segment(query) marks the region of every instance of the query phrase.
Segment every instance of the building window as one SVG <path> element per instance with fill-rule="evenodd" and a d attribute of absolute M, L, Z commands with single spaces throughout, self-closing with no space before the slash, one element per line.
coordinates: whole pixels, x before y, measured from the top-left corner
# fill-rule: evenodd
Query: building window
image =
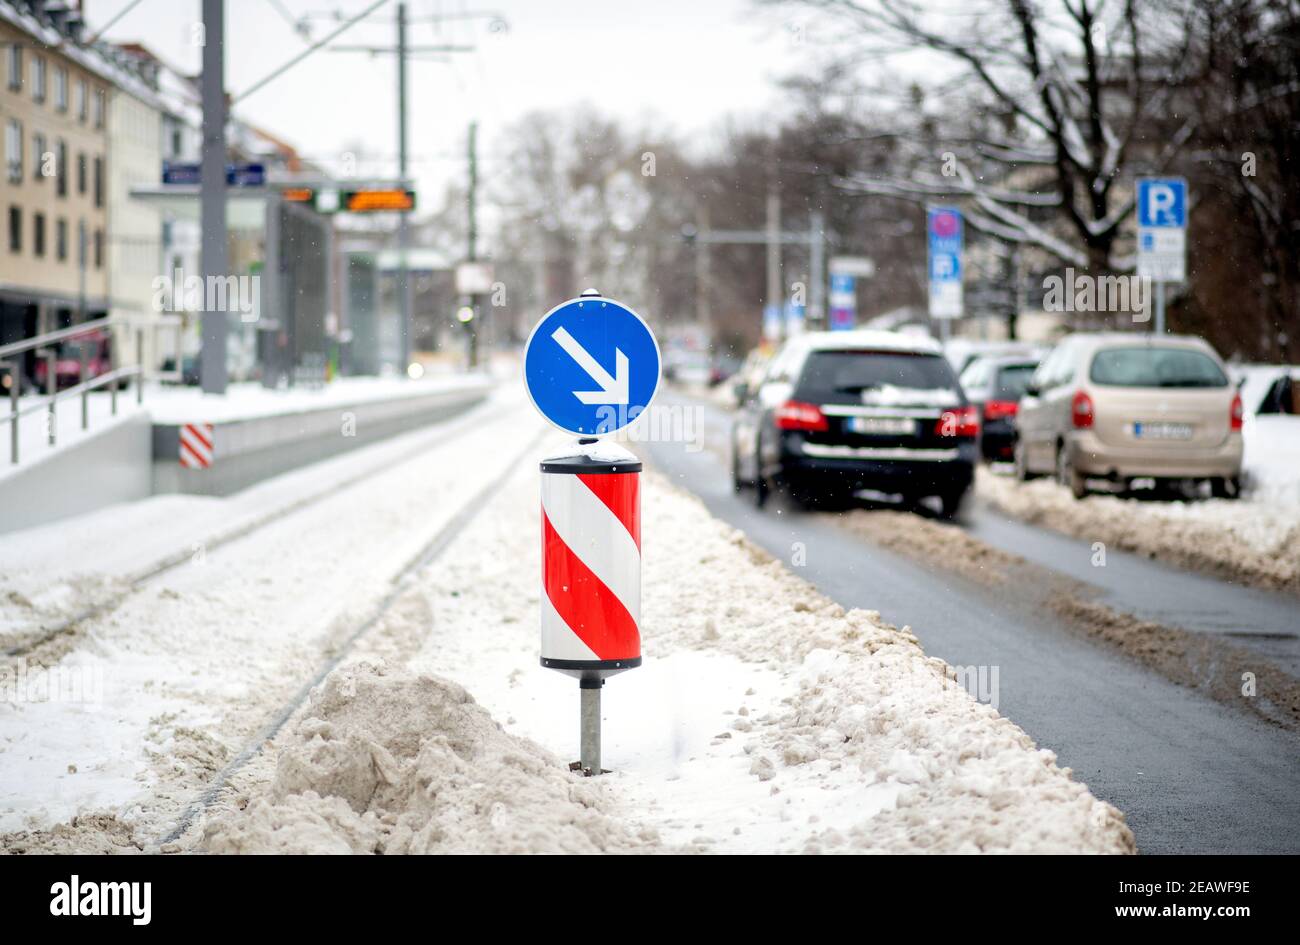
<path fill-rule="evenodd" d="M 59 218 L 56 223 L 56 256 L 59 261 L 66 261 L 68 249 L 67 241 L 68 233 L 66 219 Z"/>
<path fill-rule="evenodd" d="M 94 160 L 93 187 L 94 191 L 94 206 L 97 208 L 102 208 L 104 204 L 103 195 L 103 158 L 97 156 Z"/>
<path fill-rule="evenodd" d="M 59 140 L 56 145 L 55 160 L 56 190 L 57 196 L 66 197 L 68 188 L 67 181 L 67 146 L 63 140 Z"/>
<path fill-rule="evenodd" d="M 22 244 L 22 210 L 16 206 L 9 206 L 9 249 L 11 253 L 20 253 Z"/>
<path fill-rule="evenodd" d="M 65 66 L 55 66 L 54 91 L 56 109 L 62 112 L 66 112 L 68 108 L 68 72 Z"/>
<path fill-rule="evenodd" d="M 21 183 L 23 176 L 23 131 L 21 122 L 12 118 L 6 122 L 5 139 L 5 157 L 8 181 L 15 183 Z"/>
<path fill-rule="evenodd" d="M 106 103 L 106 92 L 102 89 L 96 89 L 94 93 L 94 103 L 93 107 L 94 127 L 101 130 L 105 125 Z"/>
<path fill-rule="evenodd" d="M 171 133 L 171 156 L 175 158 L 181 156 L 183 145 L 182 133 L 179 127 L 174 127 Z"/>
<path fill-rule="evenodd" d="M 87 84 L 84 79 L 78 79 L 76 86 L 76 114 L 79 121 L 85 123 L 88 116 L 88 105 Z"/>
<path fill-rule="evenodd" d="M 46 252 L 45 245 L 45 216 L 41 213 L 33 213 L 33 252 L 35 257 L 44 257 Z"/>
<path fill-rule="evenodd" d="M 35 180 L 40 180 L 45 176 L 44 171 L 45 158 L 48 143 L 45 135 L 40 133 L 34 133 L 32 151 L 34 172 L 33 176 Z"/>
<path fill-rule="evenodd" d="M 9 54 L 8 85 L 11 90 L 19 90 L 22 86 L 22 57 L 23 47 L 18 43 L 13 43 L 10 47 Z"/>
<path fill-rule="evenodd" d="M 32 92 L 33 100 L 37 103 L 45 103 L 47 91 L 47 73 L 46 60 L 40 56 L 32 56 Z"/>
<path fill-rule="evenodd" d="M 103 240 L 104 234 L 102 229 L 96 229 L 94 233 L 93 245 L 94 259 L 94 265 L 95 269 L 102 269 L 103 259 Z"/>
<path fill-rule="evenodd" d="M 87 264 L 88 237 L 84 219 L 79 221 L 78 226 L 78 249 L 77 264 L 80 269 L 85 269 Z"/>
<path fill-rule="evenodd" d="M 84 195 L 87 191 L 87 155 L 83 152 L 78 152 L 77 175 L 77 187 L 78 193 Z"/>

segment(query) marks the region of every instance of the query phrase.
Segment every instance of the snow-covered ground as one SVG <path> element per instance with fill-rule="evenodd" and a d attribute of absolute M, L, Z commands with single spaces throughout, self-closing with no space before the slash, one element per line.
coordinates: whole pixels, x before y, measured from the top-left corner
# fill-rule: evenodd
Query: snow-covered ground
<path fill-rule="evenodd" d="M 888 626 L 873 612 L 843 610 L 657 476 L 645 475 L 643 621 L 645 666 L 612 678 L 604 690 L 606 777 L 583 780 L 565 767 L 577 751 L 577 684 L 538 665 L 539 533 L 536 464 L 530 458 L 386 614 L 181 845 L 214 851 L 939 851 L 1132 851 L 1133 841 L 1120 813 L 1088 792 L 1016 726 L 967 694 L 945 663 L 927 657 L 909 631 Z M 57 556 L 58 541 L 85 531 L 79 520 L 24 534 L 33 567 L 67 587 L 113 584 L 162 549 L 163 517 L 175 523 L 180 546 L 198 545 L 195 560 L 127 595 L 112 613 L 78 628 L 55 665 L 98 668 L 104 686 L 97 702 L 10 700 L 0 705 L 0 829 L 12 849 L 99 849 L 124 833 L 150 848 L 227 762 L 246 746 L 391 586 L 391 577 L 542 428 L 519 398 L 504 395 L 477 415 L 475 426 L 417 453 L 392 454 L 387 470 L 206 553 L 192 536 L 263 513 L 291 491 L 342 481 L 393 443 L 372 447 L 237 496 L 156 510 L 122 507 L 121 556 L 88 550 L 71 566 Z M 20 581 L 0 596 L 12 632 L 20 632 L 24 598 L 40 589 Z M 53 834 L 29 833 L 92 811 L 103 813 Z M 480 458 L 466 476 L 465 456 Z"/>
<path fill-rule="evenodd" d="M 4 537 L 0 605 L 7 641 L 22 642 L 30 629 L 105 599 L 122 599 L 109 614 L 81 621 L 55 648 L 56 670 L 79 665 L 95 685 L 92 698 L 45 699 L 47 649 L 3 663 L 10 674 L 0 712 L 0 831 L 49 824 L 89 809 L 129 810 L 143 823 L 167 813 L 167 805 L 142 808 L 167 773 L 197 784 L 240 738 L 247 738 L 309 677 L 326 652 L 388 589 L 390 580 L 482 487 L 482 479 L 464 475 L 463 456 L 481 455 L 483 473 L 509 462 L 517 446 L 536 426 L 518 395 L 492 412 L 402 437 L 278 479 L 228 499 L 160 497 Z M 320 502 L 219 547 L 214 539 L 311 492 L 325 494 Z M 129 594 L 124 578 L 179 551 L 186 563 Z M 369 461 L 373 476 L 331 493 Z"/>
<path fill-rule="evenodd" d="M 484 780 L 477 795 L 463 796 L 457 786 L 514 755 L 512 774 L 535 769 L 537 757 L 492 735 L 427 731 L 397 753 L 384 743 L 392 713 L 379 713 L 361 738 L 350 724 L 341 739 L 333 713 L 316 705 L 292 736 L 272 783 L 245 810 L 225 812 L 207 831 L 208 848 L 251 850 L 337 849 L 398 851 L 464 849 L 463 839 L 445 830 L 418 833 L 432 813 L 442 822 L 471 823 L 481 849 L 572 850 L 670 847 L 726 852 L 833 850 L 910 851 L 1041 850 L 1128 851 L 1133 842 L 1120 814 L 1055 765 L 1053 756 L 954 682 L 946 664 L 926 657 L 910 632 L 885 625 L 874 612 L 846 612 L 706 513 L 700 504 L 648 474 L 643 512 L 645 666 L 612 678 L 604 689 L 604 764 L 614 772 L 595 782 L 573 779 L 571 802 L 542 810 Z M 445 677 L 466 688 L 507 733 L 547 749 L 549 762 L 534 770 L 535 791 L 553 793 L 553 773 L 576 754 L 578 690 L 575 681 L 537 665 L 538 529 L 535 467 L 527 463 L 501 496 L 478 517 L 414 591 L 407 612 L 430 614 L 427 626 L 395 620 L 361 643 L 355 659 L 386 665 L 401 690 Z M 447 807 L 430 812 L 439 777 L 450 779 Z M 354 665 L 347 671 L 382 691 L 374 672 Z M 348 803 L 342 807 L 329 798 L 340 782 Z M 372 791 L 373 758 L 384 758 Z M 364 771 L 360 793 L 350 774 Z"/>

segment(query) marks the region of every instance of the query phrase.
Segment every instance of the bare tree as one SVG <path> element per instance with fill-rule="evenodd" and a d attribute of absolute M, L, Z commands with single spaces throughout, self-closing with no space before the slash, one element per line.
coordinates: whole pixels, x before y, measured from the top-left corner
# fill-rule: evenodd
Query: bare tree
<path fill-rule="evenodd" d="M 1132 188 L 1118 185 L 1136 172 L 1161 172 L 1171 165 L 1195 128 L 1194 119 L 1170 120 L 1166 114 L 1185 78 L 1177 44 L 1183 31 L 1166 10 L 1157 15 L 1133 0 L 1108 7 L 1105 0 L 973 0 L 941 10 L 908 0 L 782 0 L 821 11 L 848 25 L 859 44 L 874 51 L 923 50 L 951 68 L 945 82 L 931 92 L 944 102 L 947 112 L 937 132 L 921 101 L 912 125 L 898 132 L 917 160 L 898 174 L 847 176 L 841 184 L 849 190 L 922 201 L 938 198 L 962 198 L 971 227 L 1009 242 L 1034 247 L 1064 263 L 1095 270 L 1127 270 L 1136 263 L 1123 226 L 1134 207 Z"/>

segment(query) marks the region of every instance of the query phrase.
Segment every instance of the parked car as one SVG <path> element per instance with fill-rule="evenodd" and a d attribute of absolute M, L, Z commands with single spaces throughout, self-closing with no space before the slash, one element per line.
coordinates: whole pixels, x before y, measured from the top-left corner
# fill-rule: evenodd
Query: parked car
<path fill-rule="evenodd" d="M 1040 360 L 1045 355 L 1047 348 L 1041 345 L 1022 341 L 1004 340 L 987 340 L 959 337 L 949 339 L 944 345 L 944 354 L 952 365 L 958 376 L 962 375 L 976 358 L 1007 355 Z"/>
<path fill-rule="evenodd" d="M 665 355 L 663 373 L 666 380 L 676 383 L 701 387 L 709 385 L 712 378 L 712 364 L 708 352 L 696 351 L 674 350 Z"/>
<path fill-rule="evenodd" d="M 1017 414 L 1016 471 L 1019 479 L 1052 473 L 1080 499 L 1089 491 L 1088 480 L 1102 479 L 1129 488 L 1135 479 L 1154 479 L 1159 485 L 1186 480 L 1209 481 L 1214 496 L 1233 498 L 1240 492 L 1243 407 L 1239 391 L 1231 384 L 1222 360 L 1204 340 L 1194 337 L 1101 333 L 1068 335 L 1038 367 L 1026 390 Z"/>
<path fill-rule="evenodd" d="M 774 355 L 757 387 L 747 391 L 732 429 L 732 478 L 735 491 L 751 487 L 756 504 L 762 507 L 773 487 L 785 487 L 800 503 L 841 502 L 863 489 L 901 495 L 909 501 L 936 495 L 946 516 L 955 515 L 970 486 L 977 455 L 978 415 L 966 400 L 956 376 L 936 341 L 879 331 L 814 332 L 790 340 Z"/>
<path fill-rule="evenodd" d="M 1008 461 L 1012 459 L 1016 434 L 1015 421 L 1019 401 L 1040 360 L 1033 357 L 1002 355 L 988 355 L 975 358 L 960 376 L 961 385 L 969 401 L 979 411 L 981 418 L 981 456 L 988 461 Z"/>
<path fill-rule="evenodd" d="M 180 375 L 178 381 L 168 381 L 168 383 L 177 383 L 187 386 L 198 386 L 201 382 L 199 356 L 186 354 L 182 356 L 180 364 Z M 164 374 L 174 375 L 176 368 L 176 362 L 174 357 L 170 356 L 163 360 L 161 367 Z"/>
<path fill-rule="evenodd" d="M 736 405 L 741 407 L 748 398 L 750 393 L 759 387 L 771 358 L 771 352 L 762 348 L 755 348 L 750 351 L 732 379 L 731 389 Z"/>
<path fill-rule="evenodd" d="M 70 387 L 94 378 L 111 370 L 110 338 L 106 332 L 94 331 L 63 342 L 57 346 L 54 365 L 56 385 L 58 389 Z M 33 374 L 37 387 L 42 391 L 47 390 L 47 363 L 45 358 L 37 358 L 34 364 Z M 82 366 L 83 354 L 86 364 L 86 376 L 82 378 Z"/>
<path fill-rule="evenodd" d="M 716 386 L 725 382 L 734 376 L 741 368 L 744 362 L 734 354 L 726 353 L 714 354 L 711 360 L 710 386 Z"/>

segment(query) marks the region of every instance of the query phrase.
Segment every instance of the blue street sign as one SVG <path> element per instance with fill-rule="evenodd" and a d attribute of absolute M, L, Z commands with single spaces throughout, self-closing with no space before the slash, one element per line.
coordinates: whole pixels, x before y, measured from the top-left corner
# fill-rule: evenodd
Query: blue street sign
<path fill-rule="evenodd" d="M 830 301 L 828 326 L 830 330 L 849 330 L 856 326 L 856 278 L 850 274 L 832 272 L 830 278 Z"/>
<path fill-rule="evenodd" d="M 934 207 L 929 210 L 927 216 L 927 228 L 931 261 L 931 281 L 961 281 L 961 258 L 963 246 L 963 221 L 959 210 L 947 207 Z"/>
<path fill-rule="evenodd" d="M 953 207 L 937 206 L 927 209 L 927 223 L 929 274 L 929 313 L 934 318 L 955 318 L 963 315 L 962 277 L 963 221 L 960 210 Z"/>
<path fill-rule="evenodd" d="M 774 341 L 781 339 L 783 332 L 783 315 L 782 308 L 775 304 L 766 304 L 763 311 L 763 335 L 765 339 Z"/>
<path fill-rule="evenodd" d="M 554 426 L 579 437 L 611 433 L 634 422 L 651 401 L 659 384 L 661 359 L 657 341 L 641 317 L 622 303 L 597 296 L 583 296 L 557 305 L 538 322 L 529 337 L 524 353 L 524 373 L 527 392 L 538 412 Z"/>
<path fill-rule="evenodd" d="M 784 304 L 784 313 L 785 331 L 788 338 L 803 332 L 805 325 L 805 308 L 804 304 L 788 300 Z"/>
<path fill-rule="evenodd" d="M 1185 180 L 1180 178 L 1142 178 L 1138 180 L 1137 205 L 1139 227 L 1182 228 L 1186 226 L 1187 205 Z"/>
<path fill-rule="evenodd" d="M 163 161 L 162 183 L 169 185 L 199 185 L 201 181 L 201 165 L 196 162 L 181 162 Z M 226 169 L 227 186 L 242 186 L 259 187 L 265 185 L 265 166 L 259 162 L 248 164 L 227 164 Z"/>

